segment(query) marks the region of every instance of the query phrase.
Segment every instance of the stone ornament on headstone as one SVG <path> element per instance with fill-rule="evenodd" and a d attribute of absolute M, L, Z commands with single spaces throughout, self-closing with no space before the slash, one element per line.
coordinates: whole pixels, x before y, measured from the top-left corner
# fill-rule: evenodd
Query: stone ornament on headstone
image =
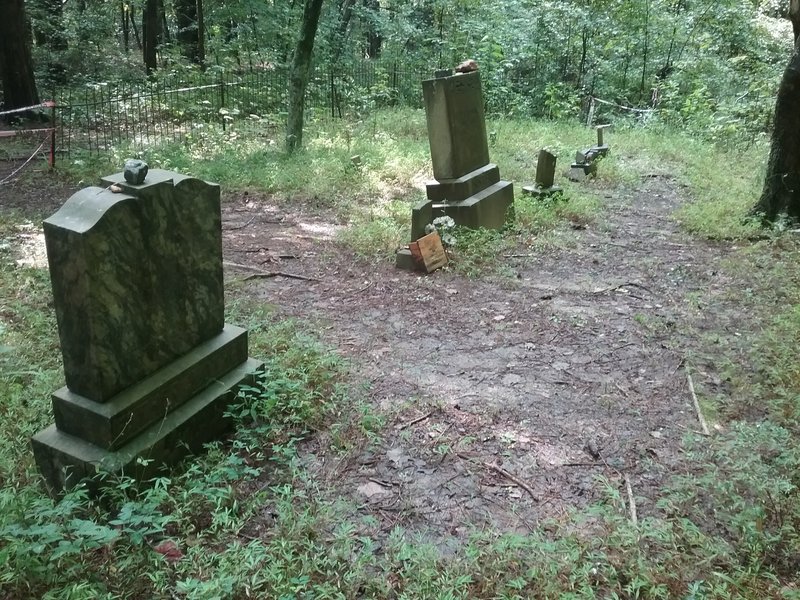
<path fill-rule="evenodd" d="M 424 226 L 437 217 L 446 215 L 452 217 L 458 225 L 473 228 L 501 229 L 513 215 L 513 188 L 510 182 L 500 180 L 499 167 L 490 163 L 479 70 L 423 80 L 423 93 L 434 178 L 426 187 L 428 201 L 417 206 L 412 214 L 412 242 L 424 235 Z M 397 254 L 397 266 L 406 268 L 413 263 L 409 260 L 410 250 L 404 249 Z"/>
<path fill-rule="evenodd" d="M 76 193 L 43 224 L 67 386 L 53 393 L 55 424 L 32 438 L 36 459 L 50 488 L 58 492 L 100 469 L 112 471 L 131 470 L 139 456 L 149 458 L 154 469 L 173 462 L 219 436 L 229 424 L 221 416 L 240 385 L 250 382 L 262 364 L 247 357 L 247 331 L 224 323 L 220 203 L 219 186 L 166 171 L 153 170 L 144 184 L 128 184 L 125 172 L 105 178 L 102 184 L 122 190 L 120 194 L 101 188 L 87 188 Z"/>
<path fill-rule="evenodd" d="M 125 161 L 123 174 L 126 182 L 133 185 L 141 185 L 145 181 L 149 168 L 147 164 L 140 160 L 130 159 Z"/>
<path fill-rule="evenodd" d="M 537 163 L 535 185 L 523 187 L 523 192 L 534 197 L 547 197 L 562 192 L 562 188 L 554 185 L 557 156 L 544 149 L 539 152 Z"/>

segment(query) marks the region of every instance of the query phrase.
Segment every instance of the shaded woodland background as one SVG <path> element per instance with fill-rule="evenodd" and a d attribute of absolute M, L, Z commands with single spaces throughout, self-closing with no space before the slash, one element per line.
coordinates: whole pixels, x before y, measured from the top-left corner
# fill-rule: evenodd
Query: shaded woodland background
<path fill-rule="evenodd" d="M 776 1 L 738 0 L 556 0 L 546 1 L 339 0 L 324 2 L 314 49 L 314 66 L 330 74 L 339 93 L 366 96 L 377 105 L 398 102 L 389 85 L 361 88 L 347 85 L 353 73 L 367 65 L 380 70 L 427 73 L 471 57 L 481 65 L 488 107 L 498 107 L 505 116 L 558 119 L 588 115 L 591 96 L 614 104 L 597 104 L 597 117 L 610 110 L 638 119 L 656 118 L 712 139 L 750 142 L 769 130 L 779 78 L 792 44 L 791 27 L 784 18 L 789 6 Z M 154 0 L 106 2 L 95 0 L 2 0 L 8 18 L 0 27 L 2 49 L 0 62 L 5 108 L 24 105 L 62 90 L 93 84 L 134 83 L 187 71 L 225 72 L 286 70 L 297 47 L 303 20 L 303 2 L 190 0 Z M 31 81 L 25 79 L 25 50 L 31 48 Z M 657 113 L 618 110 L 620 106 L 644 110 L 657 108 Z"/>

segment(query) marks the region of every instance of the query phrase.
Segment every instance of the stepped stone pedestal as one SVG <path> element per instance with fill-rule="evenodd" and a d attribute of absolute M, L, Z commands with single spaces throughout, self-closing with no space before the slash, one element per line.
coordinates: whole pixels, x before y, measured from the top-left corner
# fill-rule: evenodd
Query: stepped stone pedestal
<path fill-rule="evenodd" d="M 459 225 L 472 228 L 502 229 L 513 216 L 513 187 L 510 182 L 501 180 L 498 167 L 490 163 L 479 70 L 468 73 L 448 75 L 443 71 L 442 76 L 422 82 L 434 179 L 426 185 L 427 200 L 413 208 L 411 237 L 413 242 L 425 234 L 424 228 L 435 218 L 448 215 Z M 405 268 L 414 267 L 409 260 L 408 251 L 401 250 L 397 256 L 397 266 Z"/>
<path fill-rule="evenodd" d="M 172 464 L 223 434 L 231 425 L 222 415 L 242 384 L 252 384 L 263 363 L 248 358 L 247 331 L 224 323 L 221 222 L 218 186 L 167 171 L 152 170 L 140 186 L 126 183 L 122 172 L 103 179 L 103 184 L 118 191 L 91 186 L 74 194 L 59 211 L 43 223 L 64 367 L 66 386 L 52 395 L 55 424 L 32 437 L 35 459 L 51 491 L 59 492 L 100 471 L 124 472 L 138 478 L 149 477 L 162 466 Z"/>

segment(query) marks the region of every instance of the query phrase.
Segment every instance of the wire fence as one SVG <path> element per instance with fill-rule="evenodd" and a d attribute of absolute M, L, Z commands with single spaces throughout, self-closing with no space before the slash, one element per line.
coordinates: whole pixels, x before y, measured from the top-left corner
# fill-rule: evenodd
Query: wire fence
<path fill-rule="evenodd" d="M 286 68 L 268 67 L 244 72 L 190 73 L 168 76 L 152 82 L 132 84 L 94 84 L 56 94 L 57 152 L 65 156 L 80 151 L 99 155 L 116 147 L 142 149 L 158 143 L 187 141 L 195 132 L 213 126 L 249 131 L 281 125 L 285 120 L 288 102 Z M 420 81 L 429 74 L 404 70 L 396 64 L 366 64 L 353 69 L 338 71 L 317 68 L 310 79 L 306 96 L 306 113 L 310 121 L 362 116 L 379 106 L 422 106 Z"/>

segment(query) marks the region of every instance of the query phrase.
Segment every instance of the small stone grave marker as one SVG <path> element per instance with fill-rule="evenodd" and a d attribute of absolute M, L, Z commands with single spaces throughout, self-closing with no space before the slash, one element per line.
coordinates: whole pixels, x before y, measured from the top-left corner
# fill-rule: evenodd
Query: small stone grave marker
<path fill-rule="evenodd" d="M 523 192 L 536 197 L 547 197 L 562 192 L 562 188 L 554 185 L 554 181 L 557 157 L 545 149 L 541 149 L 539 153 L 537 162 L 535 184 L 532 186 L 523 186 Z"/>

